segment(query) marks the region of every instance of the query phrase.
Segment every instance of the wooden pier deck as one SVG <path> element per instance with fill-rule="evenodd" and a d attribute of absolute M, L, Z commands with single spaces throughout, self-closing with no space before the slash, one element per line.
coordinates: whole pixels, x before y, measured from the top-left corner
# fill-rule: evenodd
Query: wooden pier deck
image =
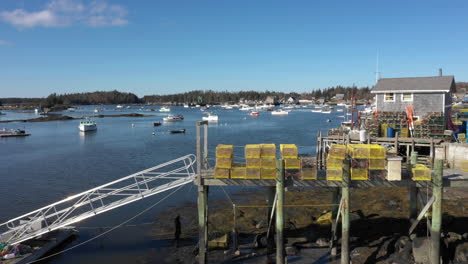
<path fill-rule="evenodd" d="M 285 252 L 283 236 L 284 232 L 284 196 L 285 188 L 289 186 L 296 186 L 329 189 L 333 194 L 331 211 L 334 217 L 334 223 L 341 219 L 341 244 L 337 238 L 337 224 L 332 224 L 331 256 L 340 256 L 342 264 L 350 264 L 350 248 L 349 244 L 350 230 L 350 193 L 353 188 L 393 187 L 403 187 L 409 189 L 409 217 L 413 223 L 407 234 L 412 233 L 419 222 L 431 208 L 432 214 L 430 226 L 431 240 L 430 259 L 433 264 L 440 262 L 440 245 L 442 218 L 442 202 L 443 188 L 450 188 L 454 187 L 463 188 L 468 187 L 468 172 L 454 169 L 444 169 L 442 160 L 434 160 L 434 150 L 436 146 L 441 144 L 442 140 L 436 139 L 376 138 L 369 138 L 367 143 L 386 144 L 392 144 L 396 147 L 404 145 L 414 153 L 415 147 L 420 146 L 429 147 L 431 160 L 430 164 L 433 170 L 431 180 L 425 181 L 414 181 L 411 177 L 410 172 L 406 169 L 401 169 L 401 180 L 391 181 L 384 179 L 360 180 L 350 180 L 350 161 L 347 157 L 343 164 L 343 181 L 336 181 L 326 180 L 326 145 L 330 143 L 345 144 L 359 142 L 348 138 L 338 136 L 322 137 L 320 133 L 317 138 L 317 180 L 308 180 L 285 178 L 285 172 L 282 161 L 278 162 L 277 175 L 276 179 L 220 179 L 214 178 L 214 171 L 208 168 L 208 122 L 197 122 L 197 177 L 195 181 L 198 187 L 199 246 L 198 263 L 207 263 L 208 217 L 208 191 L 210 186 L 262 186 L 269 187 L 270 193 L 274 193 L 275 198 L 269 197 L 268 202 L 275 212 L 276 263 L 280 264 L 285 263 Z M 432 198 L 422 202 L 420 212 L 418 212 L 418 195 L 420 187 L 432 190 Z M 417 155 L 408 156 L 406 163 L 409 169 L 410 164 L 417 164 Z M 202 146 L 201 128 L 204 128 L 204 138 Z M 339 243 L 341 252 L 337 252 Z M 273 219 L 267 219 L 270 224 Z M 238 245 L 234 243 L 234 250 Z"/>

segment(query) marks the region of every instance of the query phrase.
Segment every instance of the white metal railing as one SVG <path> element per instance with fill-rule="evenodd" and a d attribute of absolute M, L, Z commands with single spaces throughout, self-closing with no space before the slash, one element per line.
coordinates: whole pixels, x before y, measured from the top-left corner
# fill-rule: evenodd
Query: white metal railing
<path fill-rule="evenodd" d="M 124 205 L 180 186 L 192 182 L 196 174 L 194 167 L 196 160 L 195 155 L 190 154 L 142 171 L 133 174 L 72 196 L 57 202 L 20 216 L 0 224 L 0 242 L 10 244 L 15 244 L 38 236 L 69 225 Z"/>

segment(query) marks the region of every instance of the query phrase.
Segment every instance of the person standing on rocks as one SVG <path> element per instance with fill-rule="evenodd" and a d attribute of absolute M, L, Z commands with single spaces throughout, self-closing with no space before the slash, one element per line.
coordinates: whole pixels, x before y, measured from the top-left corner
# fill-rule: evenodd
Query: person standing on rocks
<path fill-rule="evenodd" d="M 175 242 L 175 246 L 178 247 L 178 245 L 181 233 L 181 228 L 180 215 L 177 215 L 174 219 L 174 225 L 175 229 L 174 238 Z"/>

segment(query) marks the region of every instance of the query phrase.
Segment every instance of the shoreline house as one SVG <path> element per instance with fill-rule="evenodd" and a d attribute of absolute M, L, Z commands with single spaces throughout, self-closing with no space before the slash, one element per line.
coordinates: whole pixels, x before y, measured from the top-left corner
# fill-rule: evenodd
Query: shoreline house
<path fill-rule="evenodd" d="M 414 120 L 422 120 L 428 115 L 435 113 L 442 113 L 446 120 L 450 117 L 452 101 L 452 95 L 456 90 L 454 76 L 442 76 L 440 71 L 439 76 L 427 77 L 393 78 L 385 78 L 379 79 L 376 85 L 370 92 L 376 95 L 376 107 L 379 112 L 404 112 L 407 105 L 412 105 L 414 110 Z"/>

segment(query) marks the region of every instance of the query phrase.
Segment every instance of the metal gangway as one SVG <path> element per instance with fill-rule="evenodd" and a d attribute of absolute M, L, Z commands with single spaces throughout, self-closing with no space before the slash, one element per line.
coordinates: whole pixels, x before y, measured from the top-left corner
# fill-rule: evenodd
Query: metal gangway
<path fill-rule="evenodd" d="M 83 192 L 15 218 L 8 221 L 0 225 L 0 242 L 6 244 L 16 244 L 52 231 L 72 224 L 102 213 L 162 192 L 173 189 L 191 182 L 194 180 L 196 173 L 193 165 L 196 161 L 195 155 L 190 154 L 159 165 L 133 174 Z"/>

